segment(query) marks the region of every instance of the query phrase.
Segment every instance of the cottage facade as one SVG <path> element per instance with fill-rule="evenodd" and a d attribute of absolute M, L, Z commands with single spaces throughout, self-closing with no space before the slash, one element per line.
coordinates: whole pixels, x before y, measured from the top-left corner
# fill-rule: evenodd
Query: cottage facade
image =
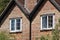
<path fill-rule="evenodd" d="M 59 0 L 11 0 L 6 8 L 2 13 L 1 17 L 0 18 L 0 31 L 5 31 L 11 34 L 15 35 L 16 39 L 19 40 L 36 40 L 36 37 L 41 37 L 43 35 L 44 36 L 48 34 L 52 35 L 51 34 L 51 30 L 53 30 L 54 29 L 56 24 L 58 24 L 58 21 L 60 17 L 59 14 L 60 16 L 60 4 Z"/>

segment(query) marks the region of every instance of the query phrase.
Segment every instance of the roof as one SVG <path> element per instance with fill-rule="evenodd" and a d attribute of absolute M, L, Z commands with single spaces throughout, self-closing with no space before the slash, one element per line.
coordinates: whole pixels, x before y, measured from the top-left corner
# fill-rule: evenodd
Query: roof
<path fill-rule="evenodd" d="M 21 0 L 11 0 L 5 9 L 2 13 L 1 17 L 0 15 L 0 21 L 1 19 L 0 23 L 5 16 L 11 7 L 12 5 L 17 4 L 18 6 L 25 15 L 30 21 L 32 21 L 34 16 L 38 9 L 42 4 L 43 3 L 45 3 L 43 2 L 48 0 L 40 0 L 37 4 L 32 11 L 32 12 L 29 13 L 23 6 L 23 1 Z M 58 0 L 54 1 L 56 0 L 49 0 L 60 12 L 60 3 L 59 2 L 60 0 L 56 1 Z M 20 1 L 21 1 L 21 2 L 20 3 Z M 58 4 L 59 4 L 59 5 L 58 6 Z"/>
<path fill-rule="evenodd" d="M 50 0 L 50 1 L 60 12 L 60 0 Z"/>
<path fill-rule="evenodd" d="M 60 5 L 60 0 L 55 0 L 59 5 Z"/>
<path fill-rule="evenodd" d="M 22 4 L 24 7 L 24 0 L 18 0 L 18 2 Z"/>

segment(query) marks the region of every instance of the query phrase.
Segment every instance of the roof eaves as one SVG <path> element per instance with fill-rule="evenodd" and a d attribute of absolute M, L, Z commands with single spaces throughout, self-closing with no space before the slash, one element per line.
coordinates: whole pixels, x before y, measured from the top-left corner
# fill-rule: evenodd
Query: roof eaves
<path fill-rule="evenodd" d="M 10 1 L 2 13 L 1 12 L 0 19 L 0 23 L 3 18 L 5 14 L 13 3 L 13 0 L 10 0 Z"/>
<path fill-rule="evenodd" d="M 57 1 L 53 0 L 49 0 L 56 8 L 57 9 L 60 11 L 60 5 L 55 2 Z"/>
<path fill-rule="evenodd" d="M 25 16 L 29 19 L 29 13 L 20 3 L 16 0 L 15 1 L 16 3 L 21 10 Z"/>
<path fill-rule="evenodd" d="M 10 0 L 10 1 L 4 10 L 0 15 L 0 16 L 3 15 L 3 14 L 6 10 L 8 6 L 9 6 L 12 1 L 13 0 Z"/>
<path fill-rule="evenodd" d="M 25 10 L 20 3 L 16 0 L 10 0 L 10 1 L 7 6 L 1 14 L 0 17 L 0 23 L 2 19 L 3 19 L 7 12 L 11 7 L 15 2 L 18 6 L 23 12 L 27 17 L 29 20 L 29 15 L 28 11 Z"/>
<path fill-rule="evenodd" d="M 38 9 L 44 1 L 45 0 L 40 0 L 34 8 L 32 12 L 30 14 L 30 19 L 32 19 L 32 18 Z"/>

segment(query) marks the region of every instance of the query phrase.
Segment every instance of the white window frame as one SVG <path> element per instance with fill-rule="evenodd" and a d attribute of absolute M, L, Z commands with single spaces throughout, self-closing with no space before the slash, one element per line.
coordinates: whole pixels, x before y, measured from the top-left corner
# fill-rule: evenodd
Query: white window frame
<path fill-rule="evenodd" d="M 48 27 L 48 21 L 47 22 L 47 28 L 42 28 L 42 15 L 41 18 L 41 30 L 48 30 L 55 29 L 55 15 L 51 15 L 53 16 L 53 27 L 49 28 Z M 47 15 L 47 21 L 48 19 L 48 16 L 50 15 Z"/>
<path fill-rule="evenodd" d="M 17 30 L 16 27 L 16 20 L 18 19 L 14 19 L 15 20 L 15 24 L 14 27 L 15 25 L 15 30 L 12 31 L 11 28 L 11 21 L 12 19 L 10 19 L 10 32 L 21 32 L 22 30 L 22 19 L 20 17 L 20 30 Z"/>

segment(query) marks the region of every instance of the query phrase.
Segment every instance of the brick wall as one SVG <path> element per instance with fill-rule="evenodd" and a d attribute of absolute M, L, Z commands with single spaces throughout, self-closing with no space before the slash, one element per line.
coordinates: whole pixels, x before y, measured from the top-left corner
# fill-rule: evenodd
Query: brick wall
<path fill-rule="evenodd" d="M 48 14 L 53 13 L 51 14 L 55 13 L 55 26 L 58 22 L 59 17 L 60 19 L 60 13 L 48 0 L 41 9 L 37 14 L 37 15 L 33 21 L 32 24 L 32 40 L 36 40 L 36 37 L 39 37 L 43 35 L 43 36 L 47 36 L 45 35 L 50 34 L 51 36 L 51 31 L 42 31 L 40 30 L 41 26 L 41 15 L 46 14 Z"/>
<path fill-rule="evenodd" d="M 37 2 L 37 0 L 28 0 L 24 1 L 26 2 L 26 8 L 30 11 L 32 11 L 35 6 Z"/>
<path fill-rule="evenodd" d="M 23 29 L 22 27 L 22 33 L 13 33 L 14 36 L 15 34 L 16 39 L 19 40 L 29 40 L 29 21 L 23 13 L 18 7 L 19 6 L 15 6 L 11 13 L 9 15 L 3 23 L 0 28 L 1 31 L 5 31 L 9 33 L 10 33 L 10 20 L 9 19 L 11 18 L 22 17 L 22 25 Z"/>
<path fill-rule="evenodd" d="M 55 24 L 59 23 L 58 22 L 59 17 L 60 19 L 60 13 L 48 0 L 43 7 L 42 7 L 40 11 L 38 9 L 39 13 L 38 11 L 37 15 L 33 21 L 31 26 L 32 26 L 31 30 L 32 30 L 31 34 L 32 32 L 32 40 L 35 40 L 37 38 L 35 37 L 40 37 L 42 34 L 44 36 L 48 34 L 51 34 L 51 31 L 45 31 L 41 32 L 40 30 L 41 24 L 41 19 L 40 15 L 52 13 L 52 14 L 55 13 Z M 9 20 L 9 18 L 22 17 L 22 22 L 23 20 L 22 25 L 23 28 L 22 33 L 16 33 L 12 34 L 15 35 L 17 40 L 29 40 L 29 28 L 30 30 L 29 26 L 30 27 L 29 23 L 30 25 L 29 21 L 20 9 L 19 9 L 16 5 L 10 14 L 6 19 L 2 25 L 1 26 L 0 30 L 3 31 L 5 30 L 6 31 L 10 33 L 10 29 L 9 31 L 10 26 L 8 25 L 10 25 Z M 31 10 L 35 7 L 33 6 L 36 1 L 32 0 L 29 1 L 27 0 L 27 7 L 30 11 Z"/>

